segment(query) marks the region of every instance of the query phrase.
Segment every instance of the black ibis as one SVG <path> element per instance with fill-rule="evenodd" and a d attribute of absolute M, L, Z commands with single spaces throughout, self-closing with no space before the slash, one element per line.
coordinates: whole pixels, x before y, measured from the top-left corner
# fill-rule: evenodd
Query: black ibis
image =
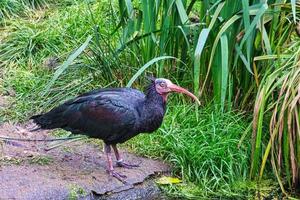
<path fill-rule="evenodd" d="M 107 170 L 110 175 L 122 181 L 127 177 L 114 171 L 111 154 L 111 146 L 114 151 L 116 158 L 117 166 L 128 168 L 138 167 L 138 165 L 127 164 L 123 160 L 117 149 L 117 144 L 122 143 L 141 133 L 150 133 L 158 129 L 162 123 L 166 108 L 166 102 L 169 93 L 174 92 L 183 93 L 193 98 L 196 102 L 200 103 L 196 96 L 191 93 L 187 90 L 172 83 L 170 80 L 162 78 L 150 78 L 151 82 L 148 87 L 145 94 L 138 90 L 129 88 L 107 88 L 95 90 L 81 95 L 73 99 L 68 101 L 44 114 L 32 116 L 31 118 L 37 124 L 40 129 L 50 129 L 61 128 L 65 130 L 70 131 L 74 134 L 83 134 L 93 138 L 103 139 L 105 145 L 104 149 L 107 156 L 108 168 Z"/>

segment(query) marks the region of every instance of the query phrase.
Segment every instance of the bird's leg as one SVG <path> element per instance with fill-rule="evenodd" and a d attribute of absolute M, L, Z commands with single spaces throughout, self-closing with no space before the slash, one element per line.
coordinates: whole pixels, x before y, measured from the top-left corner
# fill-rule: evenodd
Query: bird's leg
<path fill-rule="evenodd" d="M 124 183 L 127 182 L 122 179 L 126 178 L 126 176 L 121 174 L 114 171 L 112 159 L 111 154 L 111 149 L 110 145 L 105 144 L 105 151 L 107 158 L 108 164 L 108 168 L 107 170 L 110 175 L 116 178 L 122 182 Z"/>
<path fill-rule="evenodd" d="M 114 151 L 117 161 L 117 165 L 120 167 L 122 167 L 130 169 L 135 167 L 139 167 L 139 164 L 131 164 L 125 163 L 121 157 L 116 145 L 114 144 L 115 145 L 111 145 Z"/>

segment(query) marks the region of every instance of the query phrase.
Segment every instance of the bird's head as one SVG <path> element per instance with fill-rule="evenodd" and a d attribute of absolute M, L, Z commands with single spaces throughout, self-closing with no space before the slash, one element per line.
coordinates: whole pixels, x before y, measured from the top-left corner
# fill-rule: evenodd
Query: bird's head
<path fill-rule="evenodd" d="M 155 84 L 155 88 L 156 92 L 162 96 L 165 102 L 167 99 L 167 97 L 169 93 L 173 92 L 182 93 L 187 95 L 194 99 L 200 106 L 200 102 L 196 96 L 187 90 L 173 83 L 169 80 L 164 78 L 159 78 L 155 79 L 151 79 L 154 83 Z"/>

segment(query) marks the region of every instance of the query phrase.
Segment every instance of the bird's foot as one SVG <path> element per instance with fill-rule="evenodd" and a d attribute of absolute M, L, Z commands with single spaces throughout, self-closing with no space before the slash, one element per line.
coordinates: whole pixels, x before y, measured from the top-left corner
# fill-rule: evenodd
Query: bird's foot
<path fill-rule="evenodd" d="M 108 173 L 113 177 L 117 179 L 123 183 L 126 184 L 127 183 L 125 179 L 127 178 L 127 176 L 119 173 L 113 170 L 108 170 Z"/>
<path fill-rule="evenodd" d="M 126 163 L 122 160 L 118 161 L 117 162 L 117 166 L 125 168 L 130 169 L 138 167 L 140 167 L 141 162 L 138 164 L 130 164 Z"/>

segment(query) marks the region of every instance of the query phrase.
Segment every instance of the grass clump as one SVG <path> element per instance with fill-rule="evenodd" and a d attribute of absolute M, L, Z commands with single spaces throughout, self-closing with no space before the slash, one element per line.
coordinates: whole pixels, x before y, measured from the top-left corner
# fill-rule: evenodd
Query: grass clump
<path fill-rule="evenodd" d="M 38 0 L 39 1 L 32 1 L 32 3 L 29 2 L 31 1 L 25 0 L 1 0 L 0 3 L 0 24 L 1 26 L 1 22 L 5 19 L 7 19 L 19 16 L 25 14 L 25 12 L 35 8 L 35 6 L 39 5 L 40 6 L 46 6 L 46 2 L 43 0 L 42 1 L 42 2 Z"/>
<path fill-rule="evenodd" d="M 3 165 L 20 165 L 23 161 L 21 158 L 8 156 L 1 156 L 0 159 L 0 166 Z"/>
<path fill-rule="evenodd" d="M 29 159 L 29 163 L 31 164 L 44 165 L 48 165 L 52 163 L 53 162 L 53 158 L 49 156 L 43 155 L 36 155 Z"/>
<path fill-rule="evenodd" d="M 87 192 L 81 187 L 77 185 L 73 184 L 69 186 L 69 191 L 68 200 L 76 200 L 83 197 L 87 195 Z"/>
<path fill-rule="evenodd" d="M 43 155 L 35 155 L 29 158 L 20 157 L 2 156 L 0 158 L 0 165 L 20 165 L 23 163 L 35 164 L 40 165 L 48 165 L 52 163 L 53 162 L 53 158 L 49 156 Z"/>
<path fill-rule="evenodd" d="M 75 0 L 0 0 L 0 26 L 4 25 L 5 26 L 11 20 L 16 20 L 20 19 L 20 17 L 24 18 L 29 17 L 35 13 L 45 9 L 56 7 L 63 6 L 65 7 L 69 5 L 75 4 L 79 1 Z"/>
<path fill-rule="evenodd" d="M 1 63 L 5 64 L 13 62 L 18 64 L 22 63 L 34 65 L 35 64 L 41 64 L 44 58 L 51 56 L 56 56 L 60 58 L 65 59 L 66 54 L 74 49 L 79 44 L 84 41 L 86 35 L 92 32 L 92 27 L 94 26 L 87 4 L 81 2 L 81 4 L 65 7 L 64 10 L 57 9 L 40 11 L 37 15 L 34 15 L 29 18 L 24 18 L 10 21 L 4 29 L 10 32 L 3 39 L 3 41 L 0 46 L 0 51 L 1 55 L 0 59 Z M 95 4 L 94 4 L 93 10 L 100 6 Z M 98 16 L 99 23 L 102 23 L 100 16 Z"/>
<path fill-rule="evenodd" d="M 260 181 L 263 177 L 264 173 L 268 172 L 268 165 L 271 165 L 275 176 L 276 176 L 283 192 L 286 193 L 285 189 L 295 189 L 299 194 L 300 190 L 297 190 L 300 185 L 300 121 L 299 123 L 300 115 L 300 40 L 297 36 L 293 38 L 293 42 L 289 43 L 286 47 L 285 53 L 286 59 L 277 60 L 265 75 L 259 88 L 255 103 L 253 119 L 252 147 L 251 172 L 250 174 L 252 178 L 259 177 Z M 269 123 L 269 131 L 264 131 L 264 123 Z"/>
<path fill-rule="evenodd" d="M 135 152 L 152 157 L 159 158 L 163 158 L 172 164 L 174 170 L 174 174 L 182 177 L 185 182 L 189 182 L 197 185 L 199 195 L 226 195 L 235 194 L 231 187 L 234 182 L 246 180 L 248 174 L 249 156 L 250 144 L 246 143 L 238 147 L 239 141 L 248 124 L 241 114 L 230 112 L 223 113 L 216 111 L 211 107 L 200 109 L 196 115 L 195 108 L 190 106 L 177 106 L 169 108 L 166 115 L 163 126 L 159 129 L 158 133 L 140 136 L 134 139 L 130 142 L 130 146 Z"/>

